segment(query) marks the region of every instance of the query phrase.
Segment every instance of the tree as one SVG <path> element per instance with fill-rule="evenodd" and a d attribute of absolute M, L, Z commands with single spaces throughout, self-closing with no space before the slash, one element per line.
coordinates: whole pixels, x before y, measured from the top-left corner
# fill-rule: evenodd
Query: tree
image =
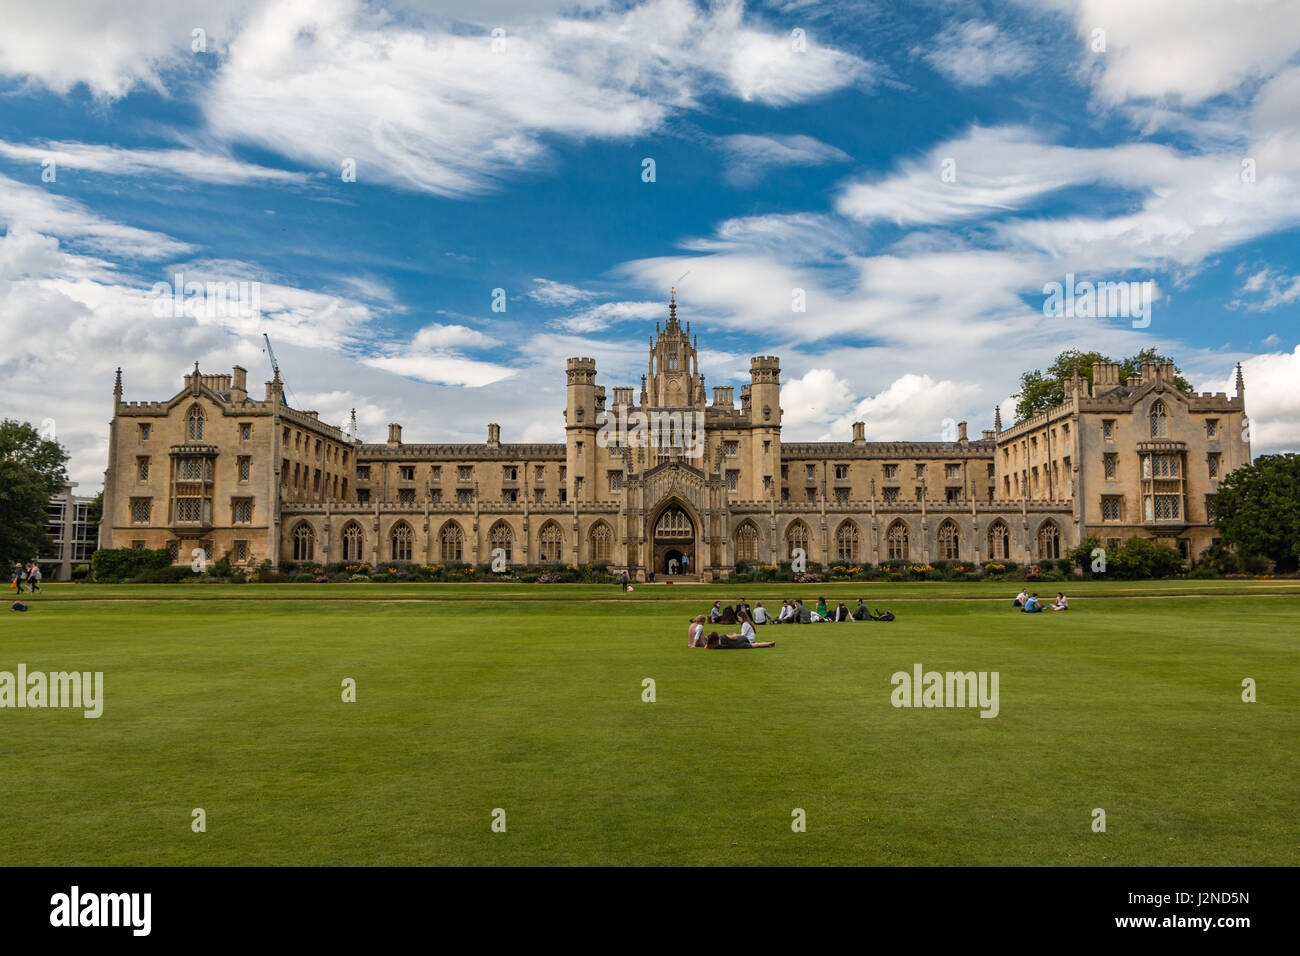
<path fill-rule="evenodd" d="M 46 531 L 46 508 L 49 498 L 46 484 L 34 470 L 16 461 L 0 459 L 0 559 L 6 571 L 16 562 L 26 562 L 51 549 L 52 542 Z"/>
<path fill-rule="evenodd" d="M 1023 372 L 1020 378 L 1021 390 L 1017 393 L 1016 418 L 1021 421 L 1037 413 L 1065 403 L 1065 383 L 1075 371 L 1084 379 L 1089 390 L 1093 382 L 1093 362 L 1111 362 L 1110 358 L 1097 351 L 1081 352 L 1075 348 L 1060 353 L 1046 371 L 1034 370 Z M 1139 374 L 1142 363 L 1169 361 L 1167 357 L 1158 354 L 1155 349 L 1149 347 L 1119 362 L 1121 383 L 1130 376 Z M 1193 392 L 1192 386 L 1175 367 L 1175 385 L 1187 395 Z"/>
<path fill-rule="evenodd" d="M 68 481 L 64 465 L 69 456 L 57 442 L 43 438 L 31 424 L 5 420 L 0 426 L 0 560 L 6 564 L 29 560 L 51 549 L 52 543 L 46 531 L 48 500 Z"/>
<path fill-rule="evenodd" d="M 34 470 L 45 485 L 48 496 L 60 491 L 67 482 L 65 466 L 69 456 L 55 440 L 43 438 L 31 424 L 7 419 L 0 423 L 0 460 L 19 462 Z"/>
<path fill-rule="evenodd" d="M 1213 502 L 1213 521 L 1225 540 L 1245 555 L 1261 555 L 1275 562 L 1279 571 L 1293 571 L 1300 565 L 1300 454 L 1260 456 L 1253 464 L 1237 468 L 1223 479 Z"/>
<path fill-rule="evenodd" d="M 1047 371 L 1029 371 L 1021 374 L 1021 387 L 1016 408 L 1017 421 L 1023 420 L 1038 412 L 1060 405 L 1065 401 L 1065 382 L 1076 370 L 1091 387 L 1093 362 L 1104 362 L 1110 360 L 1099 352 L 1082 352 L 1072 349 L 1059 354 Z"/>

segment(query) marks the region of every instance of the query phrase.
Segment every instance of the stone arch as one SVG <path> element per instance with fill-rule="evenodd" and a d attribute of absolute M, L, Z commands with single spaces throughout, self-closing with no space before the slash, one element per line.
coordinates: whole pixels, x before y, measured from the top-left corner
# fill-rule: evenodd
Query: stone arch
<path fill-rule="evenodd" d="M 591 559 L 594 562 L 608 562 L 612 560 L 614 535 L 612 529 L 608 523 L 602 519 L 594 523 L 588 532 L 588 540 Z"/>
<path fill-rule="evenodd" d="M 988 547 L 987 556 L 990 561 L 1005 561 L 1010 559 L 1012 552 L 1012 535 L 1009 527 L 1003 519 L 999 518 L 990 523 L 987 531 Z"/>
<path fill-rule="evenodd" d="M 735 545 L 735 562 L 757 563 L 760 559 L 759 549 L 760 533 L 753 521 L 746 519 L 737 527 L 734 535 Z"/>

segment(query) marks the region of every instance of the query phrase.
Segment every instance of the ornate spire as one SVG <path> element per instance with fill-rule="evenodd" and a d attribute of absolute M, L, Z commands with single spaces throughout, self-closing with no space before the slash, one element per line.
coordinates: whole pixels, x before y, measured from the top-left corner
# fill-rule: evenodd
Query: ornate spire
<path fill-rule="evenodd" d="M 671 291 L 670 300 L 670 306 L 669 327 L 676 326 L 678 322 L 676 314 L 675 287 L 673 287 Z"/>
<path fill-rule="evenodd" d="M 122 371 L 119 366 L 116 370 L 114 392 L 114 397 L 120 400 L 123 394 L 122 377 Z"/>
<path fill-rule="evenodd" d="M 995 418 L 994 420 L 995 432 L 1000 432 L 1002 429 L 1002 423 L 1000 413 L 1000 405 L 995 405 Z"/>
<path fill-rule="evenodd" d="M 1237 362 L 1236 369 L 1236 390 L 1238 398 L 1244 396 L 1244 378 L 1241 364 Z"/>

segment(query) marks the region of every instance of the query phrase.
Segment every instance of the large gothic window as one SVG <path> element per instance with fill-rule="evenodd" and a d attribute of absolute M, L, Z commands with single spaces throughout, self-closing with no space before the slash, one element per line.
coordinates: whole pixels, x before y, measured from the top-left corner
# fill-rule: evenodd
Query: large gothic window
<path fill-rule="evenodd" d="M 1061 558 L 1061 534 L 1058 525 L 1050 519 L 1043 522 L 1039 529 L 1038 536 L 1039 558 L 1045 560 L 1055 560 Z"/>
<path fill-rule="evenodd" d="M 295 561 L 314 561 L 314 533 L 312 527 L 305 523 L 301 523 L 295 530 L 293 536 L 293 557 Z"/>
<path fill-rule="evenodd" d="M 544 525 L 539 534 L 539 551 L 540 561 L 544 563 L 557 563 L 561 560 L 563 537 L 560 527 L 551 520 Z"/>
<path fill-rule="evenodd" d="M 801 521 L 796 520 L 787 528 L 786 537 L 788 557 L 793 559 L 795 549 L 801 549 L 807 556 L 809 541 L 809 532 L 807 526 Z"/>
<path fill-rule="evenodd" d="M 443 528 L 440 534 L 441 560 L 445 563 L 457 563 L 462 561 L 464 535 L 460 527 L 454 522 L 448 522 Z"/>
<path fill-rule="evenodd" d="M 988 529 L 988 557 L 993 560 L 1007 560 L 1010 556 L 1010 531 L 1005 522 L 1000 519 L 993 522 Z"/>
<path fill-rule="evenodd" d="M 396 561 L 411 561 L 413 552 L 413 541 L 414 535 L 410 525 L 405 522 L 399 522 L 392 530 L 390 538 L 391 542 L 391 558 Z"/>
<path fill-rule="evenodd" d="M 838 560 L 850 562 L 856 560 L 859 540 L 858 527 L 851 521 L 846 521 L 841 524 L 836 532 L 835 538 L 836 556 Z"/>
<path fill-rule="evenodd" d="M 897 520 L 888 527 L 886 536 L 889 560 L 909 560 L 909 534 L 907 525 L 902 520 Z"/>
<path fill-rule="evenodd" d="M 939 556 L 943 560 L 957 560 L 959 556 L 960 544 L 960 534 L 957 524 L 950 519 L 946 519 L 940 526 L 938 530 Z"/>
<path fill-rule="evenodd" d="M 591 558 L 594 562 L 603 562 L 611 560 L 611 549 L 613 535 L 609 525 L 604 522 L 598 522 L 590 531 Z"/>
<path fill-rule="evenodd" d="M 509 525 L 504 522 L 498 522 L 490 531 L 490 546 L 493 553 L 499 549 L 504 552 L 504 561 L 510 564 L 513 560 L 513 534 Z"/>
<path fill-rule="evenodd" d="M 350 522 L 342 531 L 342 557 L 344 561 L 358 561 L 362 558 L 363 538 L 363 533 L 360 525 L 355 522 Z"/>
<path fill-rule="evenodd" d="M 688 515 L 681 509 L 670 507 L 661 515 L 656 525 L 655 533 L 657 537 L 676 538 L 693 537 L 693 525 Z"/>
<path fill-rule="evenodd" d="M 187 419 L 187 441 L 202 441 L 204 437 L 204 414 L 200 406 L 196 404 L 190 409 Z"/>
<path fill-rule="evenodd" d="M 737 530 L 735 535 L 736 549 L 736 562 L 757 562 L 759 558 L 759 534 L 757 529 L 750 521 L 745 521 Z"/>

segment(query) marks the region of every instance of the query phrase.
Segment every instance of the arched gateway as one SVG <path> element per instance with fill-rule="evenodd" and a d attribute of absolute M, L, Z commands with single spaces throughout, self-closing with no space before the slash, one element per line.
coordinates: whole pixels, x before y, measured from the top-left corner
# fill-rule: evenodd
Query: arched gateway
<path fill-rule="evenodd" d="M 658 575 L 696 573 L 696 524 L 688 512 L 675 504 L 671 504 L 660 512 L 653 525 L 652 532 L 653 563 L 652 570 Z"/>

